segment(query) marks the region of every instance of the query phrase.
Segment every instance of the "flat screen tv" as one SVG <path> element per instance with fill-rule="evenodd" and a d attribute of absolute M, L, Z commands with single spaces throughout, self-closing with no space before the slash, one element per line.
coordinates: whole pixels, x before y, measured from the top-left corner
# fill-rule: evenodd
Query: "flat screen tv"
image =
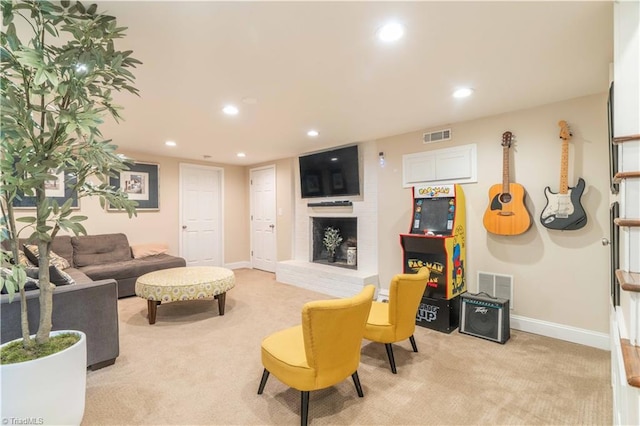
<path fill-rule="evenodd" d="M 302 198 L 349 196 L 360 195 L 359 166 L 358 146 L 354 145 L 321 152 L 300 156 L 299 161 Z"/>

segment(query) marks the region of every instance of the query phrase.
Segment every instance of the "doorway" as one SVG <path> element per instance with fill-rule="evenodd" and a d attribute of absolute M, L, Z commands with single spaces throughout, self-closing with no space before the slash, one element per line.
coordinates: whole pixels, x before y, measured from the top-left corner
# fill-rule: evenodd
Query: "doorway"
<path fill-rule="evenodd" d="M 275 272 L 276 260 L 276 182 L 275 165 L 250 170 L 251 247 L 251 262 L 253 268 L 259 269 L 270 272 Z"/>
<path fill-rule="evenodd" d="M 223 234 L 222 229 L 223 172 L 222 168 L 189 164 L 180 164 L 180 250 L 180 254 L 186 261 L 186 266 L 223 266 Z"/>

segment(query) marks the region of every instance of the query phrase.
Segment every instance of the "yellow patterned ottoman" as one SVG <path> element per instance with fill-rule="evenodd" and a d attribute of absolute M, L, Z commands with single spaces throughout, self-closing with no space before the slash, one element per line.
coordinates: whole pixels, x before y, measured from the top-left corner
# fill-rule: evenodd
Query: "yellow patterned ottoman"
<path fill-rule="evenodd" d="M 219 267 L 182 267 L 160 270 L 145 274 L 138 278 L 135 285 L 135 294 L 147 300 L 149 324 L 155 324 L 157 306 L 164 302 L 191 300 L 213 297 L 218 300 L 219 311 L 220 315 L 224 315 L 226 292 L 235 286 L 235 277 L 233 271 Z"/>

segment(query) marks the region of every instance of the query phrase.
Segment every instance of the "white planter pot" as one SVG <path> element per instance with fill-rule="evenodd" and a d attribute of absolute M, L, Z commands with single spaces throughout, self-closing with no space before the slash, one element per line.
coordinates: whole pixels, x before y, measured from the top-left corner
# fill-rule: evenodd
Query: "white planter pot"
<path fill-rule="evenodd" d="M 0 366 L 2 424 L 28 424 L 63 425 L 79 425 L 83 418 L 85 403 L 87 358 L 86 351 L 86 336 L 82 331 L 53 331 L 51 335 L 66 333 L 79 334 L 81 338 L 76 344 L 60 352 L 36 360 Z"/>

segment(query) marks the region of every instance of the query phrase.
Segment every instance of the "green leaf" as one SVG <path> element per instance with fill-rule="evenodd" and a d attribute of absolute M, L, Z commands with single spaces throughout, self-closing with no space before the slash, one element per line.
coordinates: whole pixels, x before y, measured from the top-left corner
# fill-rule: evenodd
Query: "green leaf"
<path fill-rule="evenodd" d="M 2 0 L 1 4 L 3 17 L 3 26 L 7 26 L 8 24 L 12 22 L 13 16 L 13 5 L 11 0 Z"/>
<path fill-rule="evenodd" d="M 47 76 L 44 69 L 37 69 L 34 79 L 34 83 L 37 87 L 38 86 L 42 85 L 46 80 L 47 82 Z"/>
<path fill-rule="evenodd" d="M 16 28 L 13 22 L 8 24 L 6 32 L 6 39 L 9 46 L 13 51 L 18 50 L 20 45 L 20 42 L 17 36 Z M 5 55 L 6 54 L 3 54 L 3 59 Z M 9 56 L 8 53 L 6 55 Z M 3 50 L 4 52 L 4 47 Z"/>
<path fill-rule="evenodd" d="M 54 26 L 49 23 L 45 23 L 44 26 L 45 30 L 54 37 L 56 37 L 58 36 L 57 31 L 56 31 Z"/>
<path fill-rule="evenodd" d="M 14 219 L 19 222 L 30 223 L 35 223 L 37 218 L 29 216 L 27 217 L 21 217 Z"/>

